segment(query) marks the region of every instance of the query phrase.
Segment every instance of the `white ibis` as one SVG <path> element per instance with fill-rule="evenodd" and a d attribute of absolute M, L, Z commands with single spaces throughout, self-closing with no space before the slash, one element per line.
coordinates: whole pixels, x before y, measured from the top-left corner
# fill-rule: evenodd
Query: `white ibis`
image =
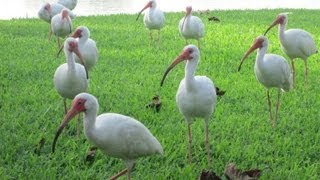
<path fill-rule="evenodd" d="M 318 52 L 316 45 L 310 33 L 304 30 L 300 29 L 292 29 L 286 30 L 286 26 L 288 21 L 288 18 L 287 13 L 280 13 L 275 20 L 266 31 L 264 34 L 265 36 L 269 30 L 273 27 L 279 24 L 278 33 L 282 50 L 284 51 L 291 60 L 292 69 L 293 75 L 293 82 L 295 85 L 295 72 L 294 59 L 299 58 L 303 59 L 305 64 L 305 81 L 307 84 L 308 80 L 308 71 L 307 60 L 309 56 Z"/>
<path fill-rule="evenodd" d="M 96 42 L 90 38 L 90 32 L 88 28 L 84 26 L 79 26 L 74 32 L 72 36 L 72 37 L 76 38 L 80 38 L 78 39 L 78 43 L 79 51 L 80 51 L 83 58 L 83 60 L 88 71 L 95 65 L 98 59 L 98 50 L 96 46 Z M 76 61 L 79 62 L 80 62 L 78 57 L 76 55 L 75 57 Z"/>
<path fill-rule="evenodd" d="M 64 103 L 65 113 L 67 112 L 66 101 L 66 99 L 72 99 L 78 94 L 86 91 L 88 86 L 87 77 L 87 73 L 85 68 L 83 65 L 76 63 L 73 54 L 74 53 L 78 55 L 83 62 L 82 57 L 82 56 L 78 48 L 78 43 L 76 39 L 71 37 L 69 37 L 65 40 L 64 45 L 64 50 L 66 57 L 67 63 L 65 63 L 59 66 L 56 70 L 54 76 L 54 85 L 57 91 L 64 100 Z"/>
<path fill-rule="evenodd" d="M 200 18 L 191 14 L 192 10 L 192 8 L 191 6 L 187 6 L 186 9 L 186 13 L 185 17 L 180 20 L 179 25 L 179 30 L 181 35 L 185 38 L 186 42 L 187 45 L 188 43 L 187 39 L 196 39 L 198 42 L 198 46 L 200 49 L 200 38 L 202 38 L 204 36 L 205 32 L 204 24 Z"/>
<path fill-rule="evenodd" d="M 165 23 L 165 19 L 164 14 L 161 10 L 157 8 L 157 4 L 155 0 L 150 0 L 145 6 L 139 13 L 136 19 L 137 20 L 142 12 L 148 8 L 149 8 L 149 11 L 146 12 L 144 16 L 144 23 L 147 29 L 149 29 L 150 33 L 150 43 L 152 43 L 153 39 L 152 34 L 152 30 L 158 30 L 158 46 L 160 42 L 160 29 L 164 27 Z"/>
<path fill-rule="evenodd" d="M 62 5 L 58 3 L 46 3 L 45 2 L 38 12 L 38 14 L 39 18 L 49 23 L 49 32 L 48 37 L 50 41 L 51 33 L 51 27 L 50 25 L 52 17 L 61 12 L 65 7 Z M 73 13 L 68 9 L 68 13 L 71 19 L 73 19 L 75 18 L 75 14 Z"/>
<path fill-rule="evenodd" d="M 264 36 L 258 36 L 255 40 L 253 44 L 250 48 L 245 54 L 241 60 L 241 62 L 238 68 L 240 72 L 241 66 L 244 61 L 254 50 L 258 49 L 255 64 L 254 71 L 257 79 L 267 90 L 267 94 L 268 104 L 269 108 L 270 120 L 273 124 L 273 127 L 275 127 L 277 119 L 277 115 L 279 107 L 280 102 L 281 90 L 288 92 L 293 86 L 292 73 L 288 63 L 284 57 L 274 54 L 267 54 L 268 44 L 269 44 L 268 39 Z M 271 104 L 269 92 L 270 88 L 278 88 L 278 94 L 276 106 L 276 110 L 274 120 L 272 116 Z"/>
<path fill-rule="evenodd" d="M 195 71 L 200 58 L 200 52 L 198 48 L 194 45 L 188 45 L 184 47 L 182 52 L 172 63 L 165 72 L 161 82 L 161 87 L 165 79 L 170 70 L 176 66 L 179 63 L 185 60 L 187 61 L 185 68 L 185 77 L 180 83 L 176 96 L 176 100 L 178 107 L 180 111 L 184 117 L 188 125 L 188 138 L 189 162 L 191 162 L 191 147 L 192 143 L 191 126 L 192 123 L 195 118 L 203 118 L 205 123 L 205 142 L 207 153 L 209 167 L 211 159 L 209 144 L 209 136 L 208 123 L 211 116 L 214 110 L 216 103 L 217 97 L 215 87 L 213 83 L 210 79 L 205 76 L 194 76 Z"/>
<path fill-rule="evenodd" d="M 68 11 L 65 7 L 61 12 L 52 17 L 51 24 L 51 30 L 56 37 L 57 37 L 58 47 L 60 47 L 61 46 L 60 41 L 60 37 L 63 38 L 64 38 L 69 35 L 72 31 L 72 23 L 71 19 L 68 14 Z"/>
<path fill-rule="evenodd" d="M 76 6 L 78 1 L 76 0 L 58 0 L 57 4 L 58 3 L 62 5 L 71 10 L 73 10 Z"/>
<path fill-rule="evenodd" d="M 90 143 L 101 150 L 106 154 L 113 157 L 122 159 L 126 165 L 126 169 L 109 179 L 115 179 L 127 173 L 129 179 L 130 179 L 132 170 L 138 158 L 155 154 L 163 154 L 163 149 L 160 143 L 142 123 L 130 117 L 114 113 L 105 113 L 97 116 L 99 105 L 97 100 L 93 95 L 86 93 L 79 93 L 74 99 L 71 107 L 57 131 L 52 146 L 52 152 L 54 152 L 57 140 L 63 129 L 75 115 L 84 112 L 84 118 L 83 122 L 84 126 L 84 132 L 86 137 Z"/>

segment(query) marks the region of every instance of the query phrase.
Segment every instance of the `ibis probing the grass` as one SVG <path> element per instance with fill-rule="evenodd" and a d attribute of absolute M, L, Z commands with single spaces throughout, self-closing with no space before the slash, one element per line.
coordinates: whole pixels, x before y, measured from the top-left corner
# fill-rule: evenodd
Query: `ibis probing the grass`
<path fill-rule="evenodd" d="M 142 123 L 130 117 L 114 113 L 105 113 L 97 116 L 99 105 L 97 100 L 93 95 L 86 93 L 80 93 L 74 98 L 71 108 L 66 115 L 63 121 L 60 125 L 56 133 L 52 146 L 52 152 L 54 152 L 57 140 L 63 129 L 71 120 L 75 116 L 84 111 L 84 117 L 83 121 L 84 127 L 84 132 L 86 137 L 92 145 L 99 148 L 103 152 L 108 155 L 113 157 L 122 159 L 126 165 L 126 169 L 125 169 L 109 179 L 115 179 L 127 173 L 128 180 L 130 179 L 132 170 L 138 158 L 156 154 L 163 154 L 163 149 L 160 143 Z"/>

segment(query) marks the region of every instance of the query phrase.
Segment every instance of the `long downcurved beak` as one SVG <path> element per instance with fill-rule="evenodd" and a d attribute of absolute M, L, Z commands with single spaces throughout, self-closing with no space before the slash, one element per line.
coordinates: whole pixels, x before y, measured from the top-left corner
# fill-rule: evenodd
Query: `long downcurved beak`
<path fill-rule="evenodd" d="M 147 3 L 143 9 L 139 12 L 137 17 L 136 20 L 137 21 L 138 20 L 141 13 L 146 9 L 150 7 L 151 7 L 151 2 L 150 2 L 148 3 Z"/>
<path fill-rule="evenodd" d="M 73 109 L 69 110 L 64 119 L 57 130 L 52 146 L 52 153 L 56 152 L 55 151 L 55 148 L 57 140 L 65 126 L 71 121 L 73 117 L 79 113 L 75 108 L 71 108 Z"/>
<path fill-rule="evenodd" d="M 166 70 L 161 81 L 160 86 L 162 86 L 167 75 L 170 71 L 172 69 L 179 63 L 185 60 L 186 60 L 186 56 L 185 53 L 182 53 L 182 54 L 178 56 Z"/>
<path fill-rule="evenodd" d="M 63 43 L 59 50 L 57 54 L 57 58 L 58 58 L 61 52 L 64 47 Z"/>
<path fill-rule="evenodd" d="M 83 58 L 79 50 L 77 49 L 75 49 L 74 52 L 78 57 L 80 61 L 80 63 L 84 66 L 86 73 L 87 79 L 89 79 L 89 76 L 87 68 L 84 60 L 83 59 Z"/>
<path fill-rule="evenodd" d="M 186 14 L 183 21 L 180 31 L 182 32 L 183 28 L 184 28 L 184 24 L 187 16 L 187 14 Z"/>
<path fill-rule="evenodd" d="M 266 31 L 265 30 L 264 37 L 266 35 L 268 31 L 278 24 L 280 23 L 278 19 L 278 17 L 269 27 Z"/>
<path fill-rule="evenodd" d="M 257 43 L 257 42 L 253 44 L 250 48 L 245 54 L 242 58 L 240 64 L 238 68 L 238 71 L 242 70 L 241 69 L 241 67 L 244 61 L 252 52 L 258 48 L 259 48 L 258 44 Z"/>

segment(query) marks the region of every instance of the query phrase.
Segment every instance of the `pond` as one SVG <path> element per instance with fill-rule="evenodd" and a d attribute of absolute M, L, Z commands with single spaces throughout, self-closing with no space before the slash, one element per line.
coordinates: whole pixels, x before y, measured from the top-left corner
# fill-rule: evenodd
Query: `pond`
<path fill-rule="evenodd" d="M 186 5 L 192 5 L 194 10 L 234 9 L 263 9 L 267 8 L 271 9 L 278 8 L 297 8 L 316 9 L 320 9 L 320 0 L 303 0 L 299 1 L 287 0 L 158 0 L 158 7 L 164 11 L 167 12 L 184 11 Z M 78 4 L 73 11 L 79 16 L 96 15 L 105 15 L 121 13 L 127 13 L 131 14 L 139 12 L 148 0 L 78 0 Z M 0 3 L 0 19 L 23 18 L 30 18 L 37 17 L 37 13 L 41 6 L 45 2 L 55 2 L 57 1 L 34 0 L 2 0 Z"/>

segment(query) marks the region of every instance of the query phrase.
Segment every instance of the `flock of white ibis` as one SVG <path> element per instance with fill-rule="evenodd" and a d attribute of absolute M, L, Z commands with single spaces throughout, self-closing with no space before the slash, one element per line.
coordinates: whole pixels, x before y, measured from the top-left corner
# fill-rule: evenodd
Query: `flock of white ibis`
<path fill-rule="evenodd" d="M 52 31 L 57 37 L 66 38 L 63 47 L 64 51 L 67 62 L 59 66 L 54 75 L 54 85 L 57 91 L 64 100 L 65 117 L 58 129 L 52 147 L 54 153 L 57 140 L 63 129 L 76 114 L 84 112 L 84 133 L 91 144 L 110 156 L 123 159 L 127 168 L 110 179 L 115 179 L 127 173 L 129 180 L 136 160 L 140 157 L 156 154 L 163 154 L 163 149 L 160 143 L 142 123 L 130 117 L 113 113 L 105 113 L 97 116 L 99 106 L 98 101 L 93 95 L 87 93 L 89 76 L 88 71 L 94 67 L 98 60 L 98 51 L 95 41 L 90 38 L 90 30 L 84 26 L 78 26 L 72 34 L 72 19 L 75 17 L 71 10 L 76 6 L 78 0 L 60 0 L 56 3 L 45 3 L 39 12 L 39 17 L 50 24 L 50 35 Z M 306 84 L 308 72 L 307 58 L 318 51 L 314 41 L 309 33 L 300 29 L 285 30 L 288 18 L 286 13 L 281 13 L 264 34 L 257 37 L 253 44 L 243 57 L 239 66 L 239 72 L 244 61 L 254 50 L 258 49 L 254 70 L 257 79 L 267 90 L 267 94 L 270 119 L 273 125 L 276 125 L 277 117 L 280 101 L 281 90 L 286 92 L 294 87 L 294 58 L 302 58 L 306 63 L 305 78 Z M 192 15 L 192 7 L 187 5 L 185 16 L 179 21 L 178 28 L 180 33 L 186 41 L 186 45 L 165 72 L 161 82 L 161 87 L 167 75 L 180 62 L 186 61 L 185 68 L 185 76 L 181 81 L 176 96 L 176 103 L 188 126 L 188 152 L 189 162 L 192 162 L 192 140 L 191 125 L 195 118 L 203 118 L 205 126 L 205 142 L 209 167 L 211 162 L 209 139 L 209 121 L 214 111 L 217 99 L 216 88 L 211 80 L 205 76 L 195 76 L 195 72 L 200 59 L 200 39 L 205 36 L 204 24 L 200 18 Z M 144 10 L 148 9 L 144 15 L 144 25 L 150 32 L 150 42 L 153 42 L 152 30 L 158 30 L 158 45 L 160 41 L 160 31 L 165 25 L 165 17 L 163 12 L 157 8 L 155 0 L 150 0 L 138 14 L 137 19 Z M 268 46 L 267 32 L 279 23 L 279 37 L 282 49 L 291 60 L 292 69 L 284 57 L 274 54 L 267 54 Z M 270 88 L 278 88 L 278 96 L 275 115 L 271 112 Z M 73 99 L 71 109 L 67 111 L 66 99 Z M 194 39 L 198 41 L 198 46 L 188 44 L 188 39 Z"/>

